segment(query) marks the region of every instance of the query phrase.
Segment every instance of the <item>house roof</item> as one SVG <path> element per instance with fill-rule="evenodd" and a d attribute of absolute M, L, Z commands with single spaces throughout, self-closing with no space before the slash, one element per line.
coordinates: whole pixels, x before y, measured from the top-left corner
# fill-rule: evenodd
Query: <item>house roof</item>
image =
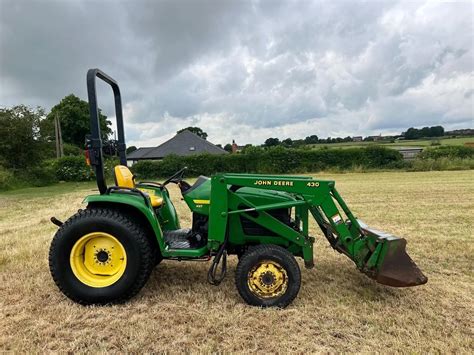
<path fill-rule="evenodd" d="M 228 154 L 228 152 L 187 130 L 185 130 L 157 147 L 151 148 L 140 148 L 146 150 L 143 154 L 136 156 L 127 155 L 127 159 L 131 160 L 150 159 L 160 159 L 168 155 L 175 154 L 181 156 L 186 156 L 205 153 L 212 154 Z M 134 151 L 130 154 L 136 153 Z"/>
<path fill-rule="evenodd" d="M 142 147 L 144 148 L 139 148 L 133 152 L 127 153 L 127 160 L 133 160 L 140 159 L 147 153 L 151 150 L 155 148 L 153 147 Z"/>

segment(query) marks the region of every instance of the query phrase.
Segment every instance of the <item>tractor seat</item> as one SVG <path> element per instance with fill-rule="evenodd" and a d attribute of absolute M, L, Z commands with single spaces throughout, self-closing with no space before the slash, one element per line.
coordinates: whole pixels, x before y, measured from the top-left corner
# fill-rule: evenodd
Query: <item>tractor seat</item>
<path fill-rule="evenodd" d="M 114 169 L 114 177 L 116 186 L 121 187 L 131 188 L 135 188 L 135 178 L 131 171 L 130 171 L 128 167 L 121 165 L 117 165 Z M 140 188 L 141 191 L 147 195 L 150 199 L 152 207 L 160 207 L 163 203 L 163 199 L 160 197 L 155 195 L 155 191 L 151 189 L 144 189 Z"/>

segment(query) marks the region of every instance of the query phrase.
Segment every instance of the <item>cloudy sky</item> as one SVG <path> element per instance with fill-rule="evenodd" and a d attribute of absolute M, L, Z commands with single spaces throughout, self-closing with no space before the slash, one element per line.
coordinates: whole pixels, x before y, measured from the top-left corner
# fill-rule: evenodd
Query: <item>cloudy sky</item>
<path fill-rule="evenodd" d="M 114 77 L 121 85 L 128 145 L 150 146 L 159 144 L 185 126 L 198 126 L 208 132 L 210 142 L 225 144 L 234 139 L 240 144 L 248 143 L 259 144 L 269 137 L 300 138 L 313 134 L 323 137 L 402 132 L 408 127 L 441 124 L 448 129 L 474 127 L 474 85 L 473 2 L 319 1 L 201 1 L 54 1 L 0 0 L 0 106 L 8 106 L 23 103 L 33 107 L 39 105 L 49 109 L 66 95 L 72 93 L 86 99 L 85 75 L 88 68 L 97 67 Z M 113 116 L 112 96 L 108 87 L 100 85 L 99 101 L 106 114 Z"/>

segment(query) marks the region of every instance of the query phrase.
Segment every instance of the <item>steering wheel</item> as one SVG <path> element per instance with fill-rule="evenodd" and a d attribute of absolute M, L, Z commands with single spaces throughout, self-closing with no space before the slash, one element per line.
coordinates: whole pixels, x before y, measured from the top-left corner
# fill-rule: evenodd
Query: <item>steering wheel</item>
<path fill-rule="evenodd" d="M 162 183 L 161 186 L 163 188 L 168 184 L 171 182 L 175 183 L 179 183 L 183 178 L 184 176 L 184 172 L 189 168 L 185 167 L 184 167 L 174 174 L 169 178 Z"/>

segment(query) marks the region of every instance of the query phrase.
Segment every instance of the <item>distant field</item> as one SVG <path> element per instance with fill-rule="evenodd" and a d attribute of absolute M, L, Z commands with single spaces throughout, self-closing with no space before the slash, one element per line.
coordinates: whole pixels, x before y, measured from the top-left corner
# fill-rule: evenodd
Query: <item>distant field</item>
<path fill-rule="evenodd" d="M 325 144 L 314 144 L 309 146 L 315 149 L 320 149 L 324 147 L 331 148 L 335 148 L 364 147 L 376 144 L 391 147 L 421 147 L 430 146 L 434 142 L 439 142 L 443 146 L 456 146 L 463 145 L 468 142 L 474 143 L 474 137 L 464 137 L 460 138 L 450 138 L 434 139 L 412 140 L 403 140 L 397 141 L 393 143 L 385 142 L 348 142 Z"/>
<path fill-rule="evenodd" d="M 472 171 L 397 173 L 314 174 L 320 179 L 335 179 L 339 191 L 355 214 L 372 227 L 405 237 L 408 241 L 407 250 L 430 280 L 426 285 L 414 288 L 399 289 L 380 286 L 359 272 L 350 260 L 331 249 L 318 228 L 313 224 L 309 232 L 317 238 L 314 250 L 316 266 L 313 270 L 304 269 L 301 259 L 302 285 L 298 298 L 285 310 L 253 308 L 243 303 L 235 288 L 233 278 L 237 262 L 236 257 L 230 257 L 228 275 L 220 287 L 210 286 L 205 278 L 210 263 L 165 261 L 154 270 L 148 283 L 139 295 L 124 305 L 101 307 L 82 307 L 70 301 L 60 293 L 50 277 L 48 266 L 48 247 L 56 228 L 48 221 L 52 215 L 64 221 L 82 206 L 81 201 L 95 186 L 90 183 L 70 184 L 0 193 L 0 351 L 35 353 L 54 352 L 206 352 L 310 353 L 319 352 L 444 353 L 473 353 L 474 287 L 473 257 L 474 253 L 474 180 Z M 172 186 L 171 195 L 177 207 L 183 226 L 189 226 L 191 217 L 176 188 Z"/>

